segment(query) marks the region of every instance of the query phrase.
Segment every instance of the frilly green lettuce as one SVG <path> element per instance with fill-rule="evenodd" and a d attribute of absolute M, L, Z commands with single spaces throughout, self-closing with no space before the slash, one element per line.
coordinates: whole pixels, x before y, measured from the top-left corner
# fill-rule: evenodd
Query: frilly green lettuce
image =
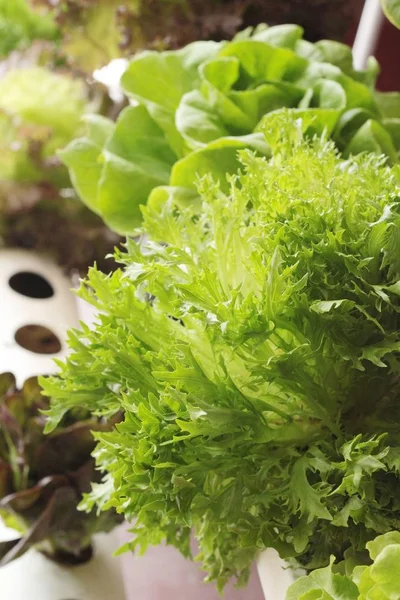
<path fill-rule="evenodd" d="M 85 562 L 91 555 L 90 545 L 94 534 L 100 531 L 108 531 L 117 525 L 120 519 L 113 510 L 109 511 L 99 518 L 95 512 L 85 515 L 77 508 L 84 492 L 90 490 L 90 482 L 100 478 L 91 455 L 95 445 L 92 431 L 107 430 L 107 424 L 92 418 L 80 410 L 68 415 L 61 426 L 50 436 L 44 436 L 45 418 L 42 413 L 48 404 L 35 377 L 27 380 L 21 389 L 17 389 L 13 375 L 3 372 L 0 376 L 0 515 L 8 525 L 19 533 L 13 541 L 0 541 L 0 567 L 18 558 L 33 547 L 44 552 L 48 557 L 56 561 L 74 563 Z"/>
<path fill-rule="evenodd" d="M 208 177 L 201 178 L 197 205 L 166 194 L 161 204 L 149 203 L 144 210 L 143 239 L 128 242 L 126 252 L 117 256 L 125 267 L 108 278 L 93 268 L 82 288 L 81 295 L 98 309 L 97 326 L 69 333 L 70 356 L 60 367 L 60 377 L 42 381 L 52 400 L 47 427 L 50 431 L 70 408 L 83 407 L 95 415 L 111 415 L 122 410 L 126 418 L 111 433 L 97 435 L 96 461 L 112 476 L 113 487 L 95 485 L 84 506 L 115 507 L 133 521 L 134 541 L 127 547 L 143 550 L 164 540 L 190 556 L 190 536 L 193 529 L 200 545 L 199 561 L 220 588 L 232 577 L 243 583 L 258 552 L 270 546 L 309 569 L 326 566 L 332 553 L 341 560 L 350 546 L 357 551 L 378 534 L 400 529 L 398 492 L 400 471 L 399 431 L 400 187 L 398 167 L 388 167 L 382 157 L 365 154 L 343 161 L 333 143 L 317 137 L 307 141 L 304 132 L 310 124 L 289 114 L 275 115 L 275 124 L 265 130 L 272 156 L 270 160 L 246 150 L 240 151 L 241 171 L 230 179 L 227 190 Z"/>

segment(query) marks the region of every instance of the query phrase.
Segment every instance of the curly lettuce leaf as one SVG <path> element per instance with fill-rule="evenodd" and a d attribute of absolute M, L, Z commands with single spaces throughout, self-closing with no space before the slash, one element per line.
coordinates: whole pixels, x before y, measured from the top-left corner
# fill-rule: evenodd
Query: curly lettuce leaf
<path fill-rule="evenodd" d="M 57 33 L 57 47 L 54 48 L 55 52 L 65 58 L 69 64 L 81 71 L 90 73 L 122 55 L 124 38 L 132 39 L 133 44 L 127 43 L 127 49 L 140 49 L 142 38 L 139 27 L 136 22 L 141 9 L 142 2 L 138 0 L 73 0 L 54 2 L 50 0 L 24 0 L 28 5 L 31 12 L 38 19 L 43 16 L 55 25 Z"/>
<path fill-rule="evenodd" d="M 98 487 L 85 499 L 85 507 L 114 506 L 134 522 L 131 549 L 142 550 L 166 540 L 186 555 L 190 555 L 190 534 L 194 530 L 200 546 L 199 562 L 220 588 L 232 577 L 243 584 L 258 552 L 270 546 L 309 569 L 325 567 L 333 553 L 341 561 L 349 547 L 361 552 L 374 536 L 400 528 L 398 506 L 399 464 L 399 292 L 400 186 L 397 167 L 389 167 L 381 156 L 361 155 L 343 161 L 332 142 L 305 134 L 314 119 L 289 113 L 275 113 L 275 124 L 265 131 L 272 158 L 241 149 L 241 167 L 225 186 L 206 176 L 200 180 L 195 203 L 182 186 L 156 188 L 143 212 L 144 224 L 140 241 L 128 241 L 126 251 L 117 255 L 122 269 L 107 278 L 93 268 L 80 293 L 100 311 L 96 327 L 70 333 L 71 355 L 60 367 L 60 377 L 42 382 L 53 399 L 47 428 L 52 429 L 70 408 L 78 406 L 104 417 L 123 411 L 124 419 L 111 433 L 97 436 L 96 461 L 109 475 L 104 488 Z"/>
<path fill-rule="evenodd" d="M 56 139 L 54 143 L 59 145 L 74 134 L 78 128 L 82 114 L 87 105 L 86 91 L 81 81 L 72 79 L 71 77 L 55 74 L 42 67 L 31 67 L 9 71 L 0 81 L 0 109 L 6 112 L 12 117 L 17 117 L 29 124 L 51 128 Z"/>

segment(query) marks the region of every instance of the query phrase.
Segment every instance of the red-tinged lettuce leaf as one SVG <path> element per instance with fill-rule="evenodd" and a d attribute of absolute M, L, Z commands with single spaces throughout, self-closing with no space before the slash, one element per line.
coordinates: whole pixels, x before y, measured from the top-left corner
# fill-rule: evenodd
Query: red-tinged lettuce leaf
<path fill-rule="evenodd" d="M 87 514 L 77 510 L 84 494 L 90 491 L 91 483 L 101 480 L 101 475 L 95 468 L 95 462 L 91 455 L 95 447 L 94 432 L 103 432 L 111 428 L 103 420 L 89 419 L 86 411 L 75 410 L 65 416 L 63 424 L 49 436 L 44 435 L 46 418 L 42 411 L 49 406 L 35 377 L 27 380 L 21 390 L 17 389 L 13 375 L 7 373 L 0 375 L 0 500 L 0 514 L 7 524 L 18 531 L 18 539 L 12 543 L 0 545 L 0 564 L 6 564 L 20 556 L 33 546 L 43 550 L 54 560 L 67 560 L 71 555 L 73 561 L 87 560 L 90 556 L 89 548 L 92 535 L 97 531 L 108 531 L 120 521 L 112 509 L 99 519 L 95 513 Z"/>
<path fill-rule="evenodd" d="M 90 456 L 94 448 L 93 431 L 105 431 L 107 428 L 105 424 L 98 424 L 91 421 L 83 421 L 69 426 L 46 437 L 42 437 L 41 444 L 36 449 L 32 448 L 32 452 L 29 457 L 29 461 L 32 469 L 36 476 L 40 479 L 52 474 L 61 474 L 78 469 L 82 466 L 82 456 Z M 45 421 L 45 417 L 43 417 L 42 432 Z M 28 449 L 32 445 L 28 443 Z"/>
<path fill-rule="evenodd" d="M 47 477 L 34 486 L 18 492 L 13 493 L 1 499 L 0 504 L 0 509 L 20 514 L 29 520 L 31 515 L 37 515 L 36 506 L 40 503 L 46 505 L 54 493 L 58 488 L 66 485 L 69 482 L 65 476 L 56 476 L 52 477 Z"/>
<path fill-rule="evenodd" d="M 25 535 L 16 541 L 1 558 L 0 565 L 1 567 L 20 557 L 31 548 L 45 541 L 50 545 L 50 555 L 54 552 L 54 558 L 57 559 L 57 554 L 68 553 L 79 559 L 79 555 L 85 550 L 90 543 L 90 537 L 82 537 L 82 521 L 84 516 L 76 510 L 78 499 L 76 492 L 71 487 L 65 486 L 56 489 L 34 521 L 33 519 Z M 3 546 L 3 551 L 7 550 L 7 546 Z M 52 549 L 55 540 L 57 545 Z"/>
<path fill-rule="evenodd" d="M 0 459 L 0 497 L 6 496 L 11 492 L 12 486 L 12 475 L 11 470 L 9 466 L 6 461 Z"/>

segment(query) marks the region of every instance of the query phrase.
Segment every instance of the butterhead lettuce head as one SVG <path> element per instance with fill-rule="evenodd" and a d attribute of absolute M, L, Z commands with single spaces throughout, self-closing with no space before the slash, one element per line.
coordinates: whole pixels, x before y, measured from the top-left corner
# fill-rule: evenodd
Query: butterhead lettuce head
<path fill-rule="evenodd" d="M 351 49 L 343 44 L 325 40 L 312 44 L 303 39 L 303 29 L 295 24 L 270 27 L 263 26 L 239 34 L 231 42 L 195 42 L 177 51 L 148 51 L 137 54 L 130 63 L 122 79 L 122 87 L 133 103 L 121 113 L 117 123 L 91 118 L 86 136 L 73 141 L 62 154 L 77 192 L 88 207 L 102 217 L 109 227 L 123 234 L 131 234 L 142 221 L 141 206 L 172 196 L 182 204 L 197 202 L 196 177 L 209 173 L 220 182 L 221 188 L 227 192 L 226 173 L 235 173 L 240 167 L 237 157 L 238 150 L 248 148 L 263 156 L 270 156 L 270 149 L 262 134 L 265 124 L 278 111 L 288 107 L 297 118 L 313 116 L 314 130 L 320 133 L 325 130 L 345 157 L 365 151 L 384 154 L 395 164 L 400 146 L 400 103 L 398 94 L 377 94 L 373 87 L 379 67 L 372 57 L 365 72 L 353 70 Z"/>

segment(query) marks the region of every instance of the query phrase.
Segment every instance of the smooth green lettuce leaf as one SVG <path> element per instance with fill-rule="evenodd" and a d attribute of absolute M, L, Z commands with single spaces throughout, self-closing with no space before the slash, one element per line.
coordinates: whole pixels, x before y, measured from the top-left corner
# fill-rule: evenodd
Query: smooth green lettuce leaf
<path fill-rule="evenodd" d="M 370 569 L 370 573 L 371 579 L 375 582 L 377 587 L 380 588 L 387 598 L 391 599 L 400 596 L 400 575 L 398 566 L 400 558 L 400 546 L 398 542 L 396 545 L 389 545 L 378 555 Z"/>
<path fill-rule="evenodd" d="M 194 148 L 199 147 L 219 138 L 228 136 L 229 132 L 223 123 L 221 119 L 209 105 L 199 90 L 194 90 L 184 95 L 176 113 L 176 124 L 182 135 L 187 142 L 191 143 Z"/>
<path fill-rule="evenodd" d="M 270 149 L 262 134 L 256 133 L 250 135 L 241 137 L 231 137 L 221 138 L 208 144 L 207 146 L 193 152 L 186 157 L 176 162 L 172 170 L 171 175 L 170 182 L 172 186 L 181 187 L 196 190 L 198 179 L 212 172 L 214 179 L 218 180 L 223 190 L 227 190 L 228 186 L 227 173 L 233 173 L 240 168 L 240 162 L 238 156 L 238 151 L 244 149 L 254 150 L 261 155 L 270 156 Z"/>
<path fill-rule="evenodd" d="M 374 119 L 370 119 L 364 123 L 360 129 L 355 134 L 347 146 L 344 153 L 345 156 L 362 152 L 373 152 L 377 154 L 384 154 L 393 162 L 397 162 L 397 153 L 391 136 L 384 126 Z"/>
<path fill-rule="evenodd" d="M 198 67 L 216 53 L 219 44 L 212 42 L 195 42 L 180 50 L 163 52 L 143 52 L 133 59 L 123 76 L 121 82 L 125 92 L 135 100 L 141 102 L 147 109 L 150 115 L 164 132 L 173 150 L 179 156 L 184 153 L 184 143 L 180 134 L 175 125 L 175 113 L 183 96 L 199 85 L 199 78 Z"/>
<path fill-rule="evenodd" d="M 152 119 L 144 106 L 139 105 L 125 110 L 119 118 L 118 125 L 106 145 L 102 156 L 104 163 L 101 180 L 98 190 L 98 201 L 99 211 L 110 226 L 118 231 L 124 231 L 128 228 L 133 228 L 140 223 L 141 217 L 139 206 L 145 203 L 151 190 L 159 185 L 168 184 L 171 168 L 176 158 L 157 123 Z"/>
<path fill-rule="evenodd" d="M 69 168 L 74 185 L 86 205 L 104 218 L 105 222 L 114 230 L 123 232 L 133 230 L 141 221 L 140 204 L 144 204 L 153 188 L 168 183 L 172 166 L 176 158 L 166 140 L 161 129 L 151 117 L 144 106 L 139 106 L 129 107 L 122 112 L 115 127 L 110 121 L 103 119 L 90 122 L 91 128 L 88 138 L 79 139 L 71 143 L 61 154 L 65 163 Z"/>
<path fill-rule="evenodd" d="M 104 147 L 114 132 L 115 126 L 111 121 L 98 115 L 87 115 L 84 120 L 87 124 L 88 138 L 79 138 L 70 143 L 67 148 L 59 151 L 59 155 L 63 159 L 64 163 L 69 169 L 71 180 L 76 190 L 85 204 L 96 213 L 100 212 L 97 199 L 98 189 L 98 185 L 102 172 L 102 164 L 100 158 L 101 153 Z"/>
<path fill-rule="evenodd" d="M 400 4 L 399 0 L 381 0 L 381 2 L 384 12 L 387 17 L 396 27 L 400 28 Z"/>
<path fill-rule="evenodd" d="M 363 108 L 355 108 L 346 111 L 341 114 L 338 119 L 335 131 L 335 141 L 339 149 L 342 151 L 346 148 L 359 129 L 368 121 L 374 117 L 373 113 Z"/>
<path fill-rule="evenodd" d="M 394 531 L 381 536 L 379 536 L 367 544 L 367 548 L 369 552 L 370 556 L 372 560 L 376 560 L 380 553 L 389 545 L 395 544 L 396 545 L 400 545 L 400 532 Z"/>
<path fill-rule="evenodd" d="M 240 67 L 239 79 L 236 83 L 238 89 L 245 89 L 251 85 L 257 84 L 260 82 L 285 80 L 290 81 L 296 80 L 303 72 L 307 66 L 307 61 L 288 49 L 276 47 L 268 43 L 252 39 L 253 40 L 234 41 L 224 46 L 219 52 L 219 56 L 226 57 L 234 57 L 239 61 Z"/>
<path fill-rule="evenodd" d="M 295 582 L 290 588 L 286 596 L 286 600 L 358 600 L 358 590 L 356 585 L 347 578 L 339 574 L 334 573 L 332 570 L 333 560 L 327 568 L 316 570 L 306 577 L 302 577 Z"/>
<path fill-rule="evenodd" d="M 399 571 L 400 549 L 400 531 L 393 531 L 381 535 L 366 544 L 371 559 L 370 564 L 353 566 L 345 576 L 336 572 L 339 566 L 334 564 L 333 556 L 328 567 L 314 571 L 309 575 L 298 579 L 289 589 L 286 596 L 286 600 L 312 600 L 320 598 L 324 600 L 395 600 L 400 597 L 400 578 Z"/>
<path fill-rule="evenodd" d="M 83 202 L 94 212 L 99 214 L 99 210 L 97 202 L 97 192 L 98 184 L 102 171 L 102 166 L 99 161 L 100 150 L 98 146 L 88 139 L 77 139 L 69 145 L 66 150 L 59 152 L 60 157 L 63 159 L 64 163 L 69 169 L 71 181 Z"/>
<path fill-rule="evenodd" d="M 284 48 L 295 49 L 297 43 L 302 37 L 304 32 L 302 27 L 292 24 L 285 24 L 272 27 L 261 26 L 253 33 L 252 38 L 259 41 L 262 41 L 277 47 Z"/>
<path fill-rule="evenodd" d="M 384 117 L 389 118 L 400 118 L 400 92 L 376 92 L 375 96 L 379 109 Z"/>
<path fill-rule="evenodd" d="M 385 118 L 382 122 L 383 126 L 390 135 L 392 144 L 397 152 L 398 157 L 399 156 L 400 146 L 400 118 Z"/>

